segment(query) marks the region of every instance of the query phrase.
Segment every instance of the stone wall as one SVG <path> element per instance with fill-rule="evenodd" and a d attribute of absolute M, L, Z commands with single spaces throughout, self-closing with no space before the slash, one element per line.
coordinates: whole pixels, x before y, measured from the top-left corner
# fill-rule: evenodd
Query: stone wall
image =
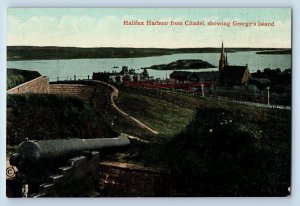
<path fill-rule="evenodd" d="M 88 86 L 80 84 L 50 84 L 49 89 L 50 87 L 50 93 L 53 94 L 64 96 L 73 96 L 78 98 L 84 101 L 90 101 L 90 100 L 93 95 L 95 90 L 95 86 Z"/>
<path fill-rule="evenodd" d="M 7 91 L 7 94 L 12 94 L 29 93 L 49 93 L 49 82 L 48 77 L 44 76 L 42 76 L 29 81 L 24 83 L 16 87 L 12 88 Z"/>
<path fill-rule="evenodd" d="M 157 169 L 130 164 L 125 163 L 107 162 L 102 162 L 99 166 L 99 174 L 100 178 L 99 185 L 99 189 L 102 196 L 107 197 L 162 197 L 171 196 L 173 193 L 173 187 L 170 176 L 169 172 L 165 170 L 161 169 Z"/>

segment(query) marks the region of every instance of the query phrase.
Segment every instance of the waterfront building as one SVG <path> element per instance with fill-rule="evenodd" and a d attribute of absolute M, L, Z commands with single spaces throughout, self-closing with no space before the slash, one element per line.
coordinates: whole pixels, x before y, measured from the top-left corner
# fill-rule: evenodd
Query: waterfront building
<path fill-rule="evenodd" d="M 106 82 L 111 82 L 116 83 L 127 82 L 140 81 L 141 77 L 141 74 L 136 73 L 134 69 L 128 69 L 128 66 L 122 66 L 122 68 L 120 72 L 118 72 L 114 71 L 109 73 L 105 72 L 93 73 L 93 80 L 98 80 Z"/>

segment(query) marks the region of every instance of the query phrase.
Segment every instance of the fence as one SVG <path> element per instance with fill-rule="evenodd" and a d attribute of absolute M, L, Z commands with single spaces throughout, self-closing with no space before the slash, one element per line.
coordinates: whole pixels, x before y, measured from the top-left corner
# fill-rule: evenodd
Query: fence
<path fill-rule="evenodd" d="M 82 76 L 72 75 L 74 76 L 59 77 L 53 78 L 49 78 L 49 82 L 53 82 L 66 81 L 73 81 L 84 80 L 88 80 L 92 79 L 90 77 L 90 75 L 86 75 Z"/>
<path fill-rule="evenodd" d="M 247 105 L 265 108 L 273 108 L 280 109 L 291 110 L 290 106 L 276 104 L 272 104 L 268 105 L 266 99 L 266 103 L 262 102 L 254 102 L 238 99 L 231 97 L 219 95 L 215 93 L 213 94 L 209 94 L 206 90 L 204 97 L 202 97 L 201 93 L 198 94 L 194 92 L 190 92 L 183 90 L 169 90 L 153 88 L 149 88 L 145 87 L 145 88 L 132 87 L 130 88 L 122 87 L 122 89 L 126 91 L 130 90 L 132 92 L 137 92 L 137 94 L 146 95 L 154 98 L 158 98 L 171 102 L 180 106 L 187 107 L 197 107 L 198 105 L 197 99 L 202 98 L 207 98 L 211 98 L 218 101 L 225 101 L 230 102 Z M 180 94 L 181 95 L 185 95 L 185 96 L 191 97 L 187 99 L 185 98 L 181 98 Z M 184 101 L 187 100 L 189 101 Z"/>

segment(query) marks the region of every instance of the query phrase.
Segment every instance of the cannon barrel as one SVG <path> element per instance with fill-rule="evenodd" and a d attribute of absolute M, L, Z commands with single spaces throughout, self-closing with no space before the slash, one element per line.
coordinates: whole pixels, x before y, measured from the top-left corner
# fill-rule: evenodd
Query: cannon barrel
<path fill-rule="evenodd" d="M 29 189 L 30 195 L 31 197 L 48 196 L 57 196 L 61 197 L 74 196 L 94 196 L 98 194 L 95 190 L 97 179 L 97 165 L 99 161 L 99 152 L 97 151 L 107 148 L 115 148 L 129 145 L 130 141 L 126 135 L 121 134 L 120 136 L 113 138 L 79 139 L 67 139 L 45 140 L 35 141 L 37 140 L 27 140 L 21 143 L 17 149 L 17 153 L 12 154 L 10 157 L 10 164 L 18 169 L 12 183 L 16 189 L 16 196 L 20 196 L 21 189 L 25 184 Z"/>
<path fill-rule="evenodd" d="M 32 140 L 28 140 L 21 143 L 18 147 L 18 158 L 26 159 L 26 161 L 35 162 L 52 159 L 62 158 L 66 157 L 80 154 L 85 151 L 89 151 L 100 150 L 104 148 L 109 148 L 126 146 L 130 144 L 129 139 L 125 135 L 121 135 L 115 138 L 107 138 L 85 139 L 69 139 L 47 140 L 42 140 L 38 141 Z M 15 157 L 11 159 L 11 164 L 15 166 L 15 162 L 19 162 L 14 160 Z"/>

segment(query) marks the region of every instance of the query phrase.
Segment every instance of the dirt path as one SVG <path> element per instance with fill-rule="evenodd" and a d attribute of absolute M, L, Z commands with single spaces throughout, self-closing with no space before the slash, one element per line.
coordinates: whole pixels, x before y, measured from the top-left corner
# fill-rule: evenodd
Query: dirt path
<path fill-rule="evenodd" d="M 149 131 L 154 134 L 158 134 L 158 132 L 152 129 L 142 122 L 134 117 L 128 114 L 119 108 L 115 103 L 115 99 L 117 99 L 119 94 L 119 93 L 118 89 L 114 86 L 105 82 L 94 80 L 89 80 L 91 81 L 103 84 L 107 86 L 108 86 L 113 89 L 113 92 L 111 94 L 111 99 L 112 105 L 119 113 L 128 118 L 132 120 L 138 124 L 141 127 L 148 130 Z"/>

